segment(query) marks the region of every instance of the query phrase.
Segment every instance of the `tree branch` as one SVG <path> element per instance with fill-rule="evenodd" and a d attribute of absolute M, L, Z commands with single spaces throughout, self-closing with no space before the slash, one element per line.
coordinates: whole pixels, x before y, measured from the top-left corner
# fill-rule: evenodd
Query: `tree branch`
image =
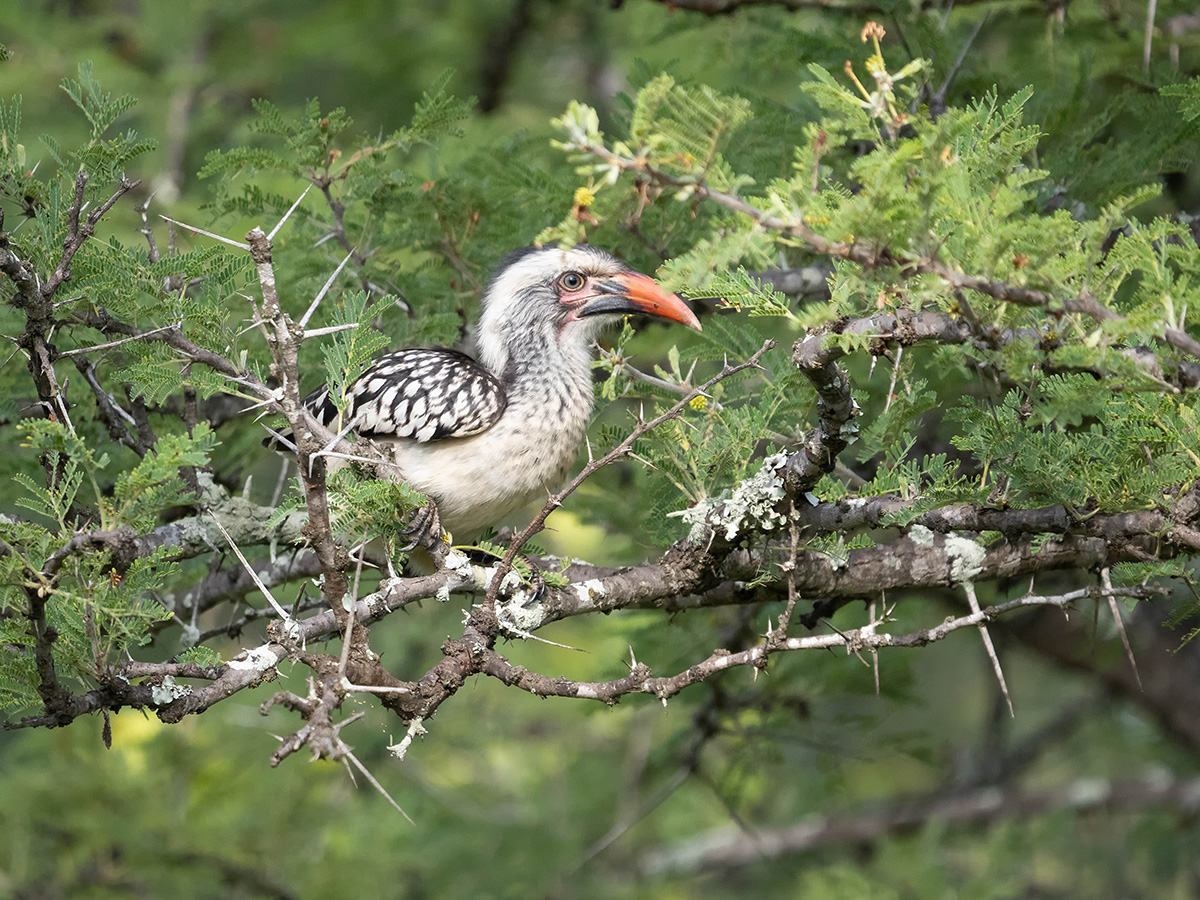
<path fill-rule="evenodd" d="M 979 627 L 1007 613 L 1028 607 L 1050 606 L 1062 609 L 1080 600 L 1100 596 L 1147 596 L 1147 589 L 1132 587 L 1109 592 L 1091 588 L 1054 596 L 1029 595 L 981 609 L 968 615 L 946 620 L 937 626 L 901 635 L 877 632 L 887 619 L 876 620 L 852 631 L 803 637 L 773 636 L 746 650 L 734 653 L 719 650 L 675 676 L 655 677 L 646 664 L 633 661 L 628 677 L 606 682 L 577 682 L 562 678 L 550 678 L 513 665 L 493 650 L 482 651 L 482 671 L 510 685 L 541 697 L 553 696 L 590 699 L 613 705 L 623 696 L 634 693 L 651 694 L 664 702 L 684 689 L 729 669 L 742 666 L 761 667 L 770 653 L 843 647 L 850 653 L 896 647 L 915 648 L 939 641 L 955 631 Z"/>
<path fill-rule="evenodd" d="M 699 199 L 708 199 L 721 206 L 747 216 L 759 227 L 794 238 L 806 244 L 816 253 L 853 262 L 865 269 L 896 267 L 907 277 L 929 273 L 940 278 L 950 287 L 982 293 L 998 301 L 1051 310 L 1059 306 L 1067 312 L 1084 314 L 1098 323 L 1122 318 L 1101 304 L 1087 291 L 1059 298 L 1049 292 L 957 271 L 930 257 L 910 258 L 903 254 L 896 254 L 889 247 L 854 241 L 848 243 L 830 241 L 812 229 L 799 217 L 784 219 L 767 213 L 739 197 L 710 187 L 700 178 L 680 178 L 655 167 L 643 157 L 624 157 L 614 153 L 604 146 L 582 142 L 575 146 L 584 152 L 591 154 L 624 171 L 636 172 L 660 185 L 691 189 Z M 1166 328 L 1162 337 L 1166 343 L 1200 360 L 1200 343 L 1178 329 Z"/>
<path fill-rule="evenodd" d="M 1185 779 L 1173 776 L 1159 776 L 1127 780 L 1089 779 L 1033 790 L 1007 790 L 995 787 L 895 801 L 865 813 L 841 815 L 814 815 L 785 828 L 756 830 L 748 834 L 732 827 L 715 830 L 648 853 L 642 867 L 650 874 L 725 869 L 844 843 L 872 843 L 889 836 L 910 833 L 933 822 L 984 825 L 1003 819 L 1022 820 L 1061 811 L 1080 813 L 1115 810 L 1132 810 L 1165 805 L 1192 816 L 1200 805 L 1200 779 Z"/>

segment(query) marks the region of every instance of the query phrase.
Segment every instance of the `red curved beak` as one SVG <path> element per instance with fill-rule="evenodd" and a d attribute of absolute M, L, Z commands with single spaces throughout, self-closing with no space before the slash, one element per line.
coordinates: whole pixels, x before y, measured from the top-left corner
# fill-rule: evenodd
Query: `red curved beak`
<path fill-rule="evenodd" d="M 651 278 L 638 272 L 625 272 L 606 279 L 597 286 L 602 292 L 586 302 L 576 314 L 579 318 L 601 314 L 640 314 L 678 322 L 699 331 L 701 326 L 695 314 L 677 294 L 667 292 Z"/>

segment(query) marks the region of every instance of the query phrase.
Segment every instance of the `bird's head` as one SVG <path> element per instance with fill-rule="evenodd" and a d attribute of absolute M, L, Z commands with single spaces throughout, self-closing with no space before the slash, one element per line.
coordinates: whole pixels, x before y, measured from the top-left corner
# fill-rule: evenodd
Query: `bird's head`
<path fill-rule="evenodd" d="M 701 327 L 695 315 L 680 297 L 667 291 L 647 276 L 635 271 L 602 249 L 581 243 L 566 249 L 552 245 L 524 248 L 509 254 L 499 263 L 485 293 L 479 329 L 479 349 L 482 360 L 492 371 L 503 371 L 511 356 L 511 350 L 519 341 L 553 342 L 570 354 L 585 353 L 600 332 L 626 315 L 638 314 L 679 322 L 697 330 Z"/>

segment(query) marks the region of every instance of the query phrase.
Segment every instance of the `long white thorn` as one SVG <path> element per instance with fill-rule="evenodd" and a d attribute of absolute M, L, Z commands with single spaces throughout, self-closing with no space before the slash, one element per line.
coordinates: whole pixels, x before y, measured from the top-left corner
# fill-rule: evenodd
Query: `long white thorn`
<path fill-rule="evenodd" d="M 160 214 L 161 218 L 190 232 L 202 235 L 246 251 L 250 250 L 249 244 L 241 242 L 183 223 Z"/>
<path fill-rule="evenodd" d="M 318 457 L 322 456 L 329 455 L 333 449 L 359 422 L 359 417 L 355 417 L 349 421 L 347 425 L 339 432 L 332 439 L 325 447 L 313 454 L 310 458 L 310 475 L 311 473 L 311 465 Z"/>
<path fill-rule="evenodd" d="M 1104 567 L 1101 572 L 1101 579 L 1104 589 L 1108 594 L 1108 601 L 1110 610 L 1140 691 L 1144 693 L 1144 689 L 1136 662 L 1121 614 L 1119 604 L 1116 597 L 1113 593 L 1110 570 Z"/>
<path fill-rule="evenodd" d="M 892 370 L 892 375 L 887 395 L 885 401 L 884 413 L 888 412 L 893 398 L 898 374 L 903 351 L 903 345 L 899 345 L 896 354 Z"/>
<path fill-rule="evenodd" d="M 261 579 L 258 574 L 249 563 L 236 544 L 232 537 L 213 512 L 209 511 L 210 516 L 218 529 L 225 538 L 231 548 L 258 588 L 264 595 L 276 612 L 284 622 L 288 622 L 291 617 L 275 599 L 269 589 Z"/>
<path fill-rule="evenodd" d="M 267 236 L 268 240 L 272 240 L 298 207 L 312 187 L 310 184 L 279 221 L 275 227 Z"/>
<path fill-rule="evenodd" d="M 630 450 L 629 457 L 638 461 L 652 470 L 658 471 L 658 467 L 638 454 L 631 451 Z"/>
<path fill-rule="evenodd" d="M 305 339 L 332 334 L 352 329 L 359 327 L 359 322 L 345 324 L 305 330 L 303 337 Z"/>
<path fill-rule="evenodd" d="M 352 257 L 353 253 L 348 253 L 341 263 L 340 263 L 313 300 L 309 307 L 298 323 L 301 328 L 304 328 L 311 317 L 315 312 L 322 300 L 326 295 L 339 275 Z"/>
<path fill-rule="evenodd" d="M 354 755 L 348 748 L 344 748 L 344 757 L 349 759 L 390 804 L 394 808 L 411 824 L 415 825 L 415 823 L 390 795 L 371 773 Z"/>
<path fill-rule="evenodd" d="M 500 629 L 507 633 L 525 640 L 532 640 L 553 646 L 582 653 L 587 653 L 584 649 L 546 639 L 538 636 L 530 632 L 523 630 L 512 624 L 501 620 L 498 624 Z"/>
<path fill-rule="evenodd" d="M 131 342 L 140 340 L 149 336 L 167 331 L 179 327 L 181 323 L 172 324 L 106 343 L 66 351 L 58 354 L 57 359 L 67 358 L 86 353 L 108 349 Z"/>
<path fill-rule="evenodd" d="M 1011 717 L 1015 718 L 1015 713 L 1000 662 L 986 626 L 981 623 L 978 627 L 987 653 L 991 662 L 1000 687 L 1006 701 Z M 981 614 L 981 609 L 975 592 L 974 585 L 970 582 L 966 582 L 964 586 L 972 613 L 977 615 Z"/>
<path fill-rule="evenodd" d="M 285 437 L 278 431 L 265 424 L 260 422 L 259 424 L 282 446 L 294 453 L 299 451 L 296 444 Z"/>
<path fill-rule="evenodd" d="M 872 664 L 874 675 L 874 683 L 876 696 L 880 695 L 880 677 L 878 652 L 876 648 L 872 647 L 870 651 L 872 658 Z M 872 599 L 869 609 L 869 620 L 873 626 L 880 624 L 886 619 L 886 600 L 884 603 L 885 613 L 881 619 L 876 620 L 876 603 Z"/>

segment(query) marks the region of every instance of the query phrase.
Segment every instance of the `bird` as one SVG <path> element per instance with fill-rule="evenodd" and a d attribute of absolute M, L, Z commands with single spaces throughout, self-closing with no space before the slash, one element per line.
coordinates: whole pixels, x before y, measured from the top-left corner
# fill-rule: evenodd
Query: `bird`
<path fill-rule="evenodd" d="M 497 525 L 534 499 L 543 499 L 566 479 L 583 441 L 593 408 L 592 366 L 597 337 L 628 314 L 640 314 L 701 329 L 700 322 L 684 300 L 604 250 L 585 243 L 567 248 L 549 244 L 516 249 L 500 260 L 484 292 L 475 336 L 476 356 L 442 346 L 400 349 L 382 354 L 348 387 L 345 407 L 340 416 L 325 386 L 309 394 L 303 403 L 324 424 L 339 432 L 348 429 L 385 450 L 397 478 L 431 498 L 441 527 L 455 535 L 473 534 Z"/>

